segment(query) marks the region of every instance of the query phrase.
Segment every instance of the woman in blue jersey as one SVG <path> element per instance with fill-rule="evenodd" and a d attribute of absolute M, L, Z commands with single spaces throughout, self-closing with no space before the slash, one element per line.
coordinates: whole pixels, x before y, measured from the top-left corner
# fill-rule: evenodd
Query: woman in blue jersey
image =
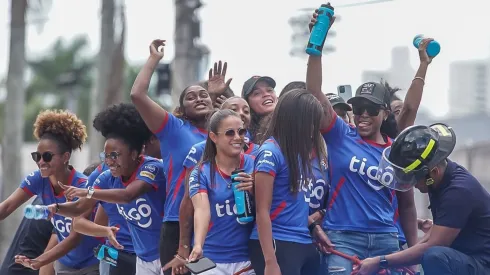
<path fill-rule="evenodd" d="M 311 155 L 312 151 L 318 156 L 322 143 L 319 131 L 322 114 L 322 108 L 319 102 L 309 93 L 305 89 L 293 90 L 281 97 L 274 111 L 268 132 L 266 134 L 267 139 L 261 146 L 255 162 L 255 182 L 256 224 L 252 232 L 249 244 L 249 254 L 254 268 L 257 274 L 275 275 L 280 274 L 286 275 L 317 274 L 320 262 L 318 253 L 312 241 L 308 227 L 309 205 L 311 188 L 305 179 L 312 175 Z"/>
<path fill-rule="evenodd" d="M 19 188 L 4 201 L 0 205 L 0 219 L 2 220 L 10 214 L 34 195 L 40 197 L 44 205 L 53 204 L 57 205 L 67 201 L 61 182 L 69 186 L 85 188 L 87 177 L 73 168 L 69 163 L 72 151 L 80 149 L 86 138 L 86 127 L 75 115 L 65 111 L 59 111 L 47 110 L 39 114 L 34 125 L 34 135 L 39 141 L 36 151 L 31 154 L 39 169 L 28 175 L 22 182 Z M 93 255 L 93 248 L 101 243 L 94 238 L 81 235 L 71 230 L 72 218 L 55 215 L 50 219 L 55 228 L 59 243 L 53 248 L 33 260 L 21 255 L 16 256 L 16 262 L 33 269 L 37 269 L 51 262 L 57 260 L 54 265 L 57 274 L 98 274 L 98 261 Z"/>
<path fill-rule="evenodd" d="M 157 136 L 160 142 L 163 165 L 167 181 L 167 194 L 160 241 L 160 258 L 162 263 L 166 263 L 172 260 L 178 248 L 179 232 L 179 210 L 181 201 L 185 192 L 184 182 L 185 174 L 182 164 L 190 149 L 193 145 L 206 139 L 207 133 L 205 127 L 208 115 L 212 108 L 212 101 L 227 90 L 229 80 L 225 84 L 224 79 L 226 72 L 226 62 L 223 67 L 221 63 L 215 65 L 214 72 L 210 72 L 210 77 L 207 90 L 200 86 L 194 85 L 185 88 L 180 95 L 178 105 L 175 114 L 169 113 L 150 98 L 147 91 L 153 72 L 164 55 L 163 48 L 165 44 L 165 40 L 154 40 L 150 46 L 150 55 L 146 63 L 138 75 L 131 91 L 131 99 L 151 131 Z M 170 270 L 164 273 L 171 275 Z"/>
<path fill-rule="evenodd" d="M 73 216 L 77 216 L 86 209 L 92 209 L 99 200 L 110 204 L 101 204 L 108 216 L 116 218 L 117 212 L 124 218 L 128 225 L 126 233 L 122 231 L 126 228 L 120 227 L 118 233 L 128 235 L 132 238 L 120 243 L 124 247 L 131 251 L 131 245 L 137 257 L 132 256 L 130 251 L 120 250 L 121 260 L 125 260 L 124 265 L 136 265 L 136 274 L 160 274 L 161 266 L 158 255 L 158 244 L 155 240 L 159 238 L 165 195 L 165 181 L 163 167 L 160 160 L 141 155 L 143 146 L 150 138 L 152 134 L 133 105 L 123 103 L 111 106 L 97 115 L 93 122 L 94 128 L 106 138 L 105 145 L 101 157 L 109 169 L 99 175 L 92 186 L 87 189 L 68 187 L 65 192 L 68 197 L 77 197 L 81 198 L 78 202 L 59 205 L 58 214 Z"/>
<path fill-rule="evenodd" d="M 192 225 L 194 210 L 187 188 L 186 192 L 180 206 L 179 216 L 180 232 L 179 249 L 177 254 L 182 258 L 188 258 L 190 251 L 190 242 L 192 234 Z M 224 101 L 221 106 L 222 110 L 229 109 L 235 111 L 240 117 L 246 130 L 250 124 L 250 109 L 248 103 L 243 98 L 236 96 L 232 96 Z M 202 141 L 191 148 L 183 164 L 187 174 L 191 172 L 194 167 L 201 159 L 207 141 Z M 246 136 L 243 148 L 244 154 L 249 155 L 254 158 L 258 151 L 259 145 L 252 143 Z M 165 265 L 164 270 L 166 270 L 172 267 L 175 272 L 180 272 L 179 269 L 185 270 L 182 262 L 177 259 Z M 186 180 L 186 187 L 188 187 L 188 180 Z"/>
<path fill-rule="evenodd" d="M 336 115 L 329 101 L 322 91 L 322 72 L 321 57 L 309 56 L 307 72 L 307 87 L 323 105 L 322 132 L 327 145 L 329 165 L 331 170 L 331 191 L 328 199 L 327 212 L 323 226 L 336 249 L 346 254 L 356 255 L 362 258 L 385 255 L 399 250 L 398 231 L 393 222 L 394 214 L 391 192 L 380 183 L 393 181 L 393 175 L 389 173 L 378 174 L 378 165 L 383 149 L 391 145 L 391 140 L 399 131 L 413 124 L 421 100 L 426 72 L 431 59 L 426 55 L 426 48 L 431 39 L 425 39 L 419 47 L 420 65 L 406 96 L 403 109 L 396 121 L 390 109 L 390 95 L 383 84 L 371 82 L 361 85 L 356 92 L 356 96 L 347 102 L 352 104 L 355 127 L 348 125 Z M 398 200 L 400 221 L 409 246 L 413 245 L 417 242 L 416 212 L 412 191 L 395 193 Z M 328 274 L 350 274 L 352 270 L 352 261 L 332 254 L 328 259 Z M 314 14 L 310 27 L 317 23 Z"/>
<path fill-rule="evenodd" d="M 189 193 L 195 210 L 194 215 L 194 241 L 193 248 L 188 261 L 195 260 L 203 256 L 207 257 L 217 264 L 217 268 L 201 274 L 223 275 L 230 274 L 255 274 L 249 260 L 247 244 L 249 239 L 251 224 L 244 224 L 239 222 L 236 213 L 234 193 L 230 176 L 235 169 L 241 169 L 245 170 L 236 179 L 241 182 L 237 188 L 251 193 L 253 185 L 253 158 L 242 153 L 246 130 L 239 115 L 231 110 L 218 110 L 209 120 L 209 132 L 202 160 L 193 170 L 189 178 Z"/>

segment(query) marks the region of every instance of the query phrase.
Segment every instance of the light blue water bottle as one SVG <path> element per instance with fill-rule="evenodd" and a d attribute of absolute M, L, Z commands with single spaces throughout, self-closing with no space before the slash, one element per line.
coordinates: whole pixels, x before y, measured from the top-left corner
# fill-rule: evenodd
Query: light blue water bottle
<path fill-rule="evenodd" d="M 252 199 L 249 193 L 245 191 L 238 190 L 236 186 L 241 182 L 235 180 L 239 173 L 244 172 L 244 170 L 238 169 L 233 171 L 231 176 L 233 192 L 234 192 L 235 203 L 237 211 L 238 221 L 241 223 L 248 223 L 254 221 L 254 213 L 253 208 Z"/>
<path fill-rule="evenodd" d="M 434 57 L 438 55 L 440 51 L 441 48 L 439 43 L 433 40 L 428 45 L 426 51 L 428 56 L 430 57 Z M 415 36 L 413 40 L 413 44 L 418 50 L 419 45 L 425 37 L 424 36 L 420 34 L 420 35 Z"/>
<path fill-rule="evenodd" d="M 306 54 L 314 56 L 321 56 L 323 48 L 328 32 L 329 26 L 330 28 L 331 19 L 334 15 L 334 8 L 328 3 L 321 5 L 318 11 L 317 21 L 313 27 L 310 36 L 306 49 Z"/>
<path fill-rule="evenodd" d="M 41 205 L 27 205 L 24 210 L 24 214 L 25 218 L 39 220 L 48 219 L 49 217 L 50 212 L 47 206 Z"/>

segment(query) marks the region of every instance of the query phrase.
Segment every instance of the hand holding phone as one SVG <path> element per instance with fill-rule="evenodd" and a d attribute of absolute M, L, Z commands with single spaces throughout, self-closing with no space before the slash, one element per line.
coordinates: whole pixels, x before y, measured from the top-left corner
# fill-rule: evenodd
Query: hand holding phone
<path fill-rule="evenodd" d="M 191 262 L 186 263 L 185 266 L 194 274 L 199 274 L 214 268 L 216 267 L 216 264 L 206 257 L 201 258 Z"/>
<path fill-rule="evenodd" d="M 341 85 L 337 87 L 339 97 L 341 97 L 346 103 L 351 97 L 352 99 L 352 90 L 351 85 Z"/>

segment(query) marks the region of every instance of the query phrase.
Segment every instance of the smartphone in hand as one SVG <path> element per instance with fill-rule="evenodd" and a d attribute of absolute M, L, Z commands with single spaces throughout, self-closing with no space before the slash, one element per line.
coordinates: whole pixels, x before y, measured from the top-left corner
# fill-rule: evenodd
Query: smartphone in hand
<path fill-rule="evenodd" d="M 341 85 L 337 87 L 338 94 L 346 103 L 351 97 L 352 99 L 352 90 L 351 85 Z"/>
<path fill-rule="evenodd" d="M 193 262 L 189 262 L 184 265 L 194 274 L 199 274 L 214 268 L 216 267 L 216 264 L 206 257 L 203 257 Z"/>

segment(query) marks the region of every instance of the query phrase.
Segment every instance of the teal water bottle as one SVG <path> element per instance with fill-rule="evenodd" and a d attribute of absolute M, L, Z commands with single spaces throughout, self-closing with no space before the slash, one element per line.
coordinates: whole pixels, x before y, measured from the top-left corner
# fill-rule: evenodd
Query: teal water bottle
<path fill-rule="evenodd" d="M 39 220 L 48 219 L 49 217 L 50 212 L 47 206 L 41 205 L 27 205 L 24 209 L 24 214 L 25 218 Z"/>
<path fill-rule="evenodd" d="M 238 220 L 241 223 L 248 223 L 254 221 L 254 215 L 253 208 L 252 199 L 249 193 L 245 191 L 238 190 L 236 186 L 241 182 L 235 180 L 239 173 L 243 172 L 245 170 L 237 169 L 232 172 L 231 178 L 237 212 Z"/>
<path fill-rule="evenodd" d="M 98 247 L 94 248 L 94 252 L 95 256 L 99 261 L 103 261 L 108 263 L 113 266 L 117 266 L 118 252 L 117 250 L 111 247 L 109 247 L 105 245 L 99 245 Z"/>
<path fill-rule="evenodd" d="M 437 41 L 433 40 L 428 45 L 426 51 L 428 56 L 430 57 L 434 57 L 438 55 L 441 49 L 440 45 Z M 418 49 L 419 46 L 422 41 L 425 38 L 422 34 L 415 36 L 413 40 L 413 45 Z"/>
<path fill-rule="evenodd" d="M 334 9 L 329 3 L 321 5 L 318 11 L 317 21 L 312 29 L 308 43 L 306 49 L 306 54 L 314 56 L 321 56 L 323 48 L 328 32 L 331 22 L 332 17 L 334 16 Z"/>

